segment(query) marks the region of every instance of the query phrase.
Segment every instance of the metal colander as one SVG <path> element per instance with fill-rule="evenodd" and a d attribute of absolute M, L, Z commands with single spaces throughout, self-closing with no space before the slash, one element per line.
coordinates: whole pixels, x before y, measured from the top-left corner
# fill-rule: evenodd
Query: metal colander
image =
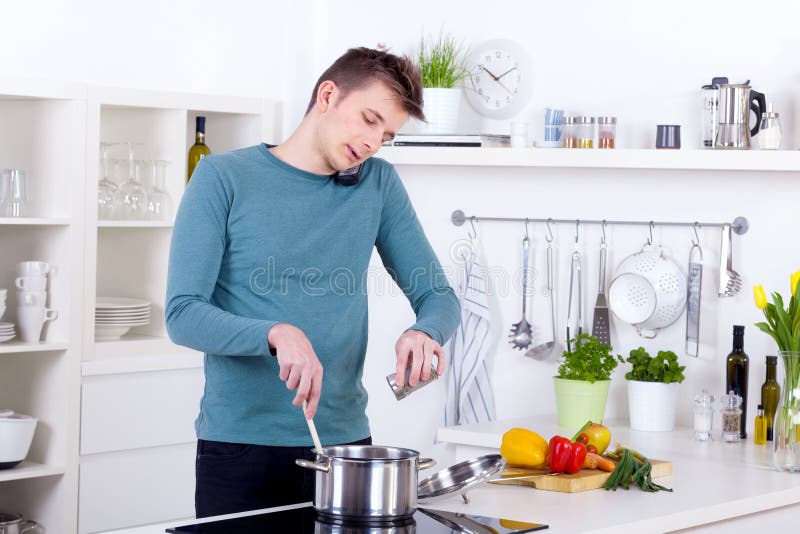
<path fill-rule="evenodd" d="M 642 337 L 655 337 L 658 331 L 674 323 L 681 315 L 686 306 L 687 279 L 677 264 L 666 255 L 660 246 L 648 244 L 639 252 L 624 259 L 617 268 L 616 276 L 609 289 L 609 306 L 618 318 L 635 326 Z"/>

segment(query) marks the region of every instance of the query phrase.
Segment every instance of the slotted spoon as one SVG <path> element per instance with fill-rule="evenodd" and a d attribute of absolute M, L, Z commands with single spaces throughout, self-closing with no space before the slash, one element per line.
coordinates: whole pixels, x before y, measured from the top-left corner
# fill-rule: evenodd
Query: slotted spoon
<path fill-rule="evenodd" d="M 530 345 L 532 341 L 532 328 L 526 317 L 527 288 L 528 280 L 528 269 L 530 246 L 530 241 L 527 234 L 523 239 L 523 279 L 522 302 L 522 318 L 519 322 L 512 325 L 509 343 L 516 349 L 521 350 L 527 349 Z"/>

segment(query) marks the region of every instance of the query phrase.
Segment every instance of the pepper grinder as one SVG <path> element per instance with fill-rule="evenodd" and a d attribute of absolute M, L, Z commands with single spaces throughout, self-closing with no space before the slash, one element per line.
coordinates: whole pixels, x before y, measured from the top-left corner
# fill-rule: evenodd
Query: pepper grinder
<path fill-rule="evenodd" d="M 740 433 L 741 429 L 742 403 L 742 397 L 738 395 L 732 390 L 728 394 L 721 397 L 722 429 L 722 439 L 727 442 L 736 442 L 742 439 Z"/>

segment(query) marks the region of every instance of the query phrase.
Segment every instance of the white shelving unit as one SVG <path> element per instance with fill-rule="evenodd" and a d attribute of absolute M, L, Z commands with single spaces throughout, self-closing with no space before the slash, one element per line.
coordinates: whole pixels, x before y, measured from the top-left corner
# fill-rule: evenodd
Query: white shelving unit
<path fill-rule="evenodd" d="M 800 171 L 800 151 L 785 150 L 775 151 L 698 150 L 616 149 L 606 150 L 594 149 L 524 148 L 440 147 L 398 147 L 384 146 L 377 155 L 396 165 L 553 168 L 629 169 L 702 170 L 744 171 L 778 171 L 795 172 Z"/>
<path fill-rule="evenodd" d="M 139 484 L 125 484 L 125 480 L 157 475 L 153 468 L 181 478 L 173 484 L 184 487 L 193 473 L 185 468 L 193 462 L 193 422 L 202 385 L 202 354 L 172 344 L 166 334 L 164 316 L 167 264 L 172 221 L 98 221 L 96 209 L 100 141 L 141 141 L 143 158 L 168 160 L 167 187 L 177 208 L 185 186 L 186 154 L 194 139 L 194 116 L 207 116 L 208 143 L 215 153 L 276 139 L 275 102 L 261 99 L 132 90 L 0 77 L 0 167 L 23 167 L 28 177 L 29 218 L 0 218 L 0 287 L 8 287 L 8 309 L 3 320 L 15 322 L 14 282 L 16 262 L 38 258 L 55 265 L 57 271 L 49 277 L 48 306 L 59 311 L 59 318 L 45 327 L 42 343 L 0 342 L 0 407 L 36 416 L 39 421 L 28 459 L 15 468 L 0 471 L 0 502 L 4 511 L 14 511 L 39 522 L 50 532 L 94 532 L 185 515 L 186 499 L 178 499 L 179 512 L 171 499 Z M 118 341 L 94 341 L 94 303 L 97 295 L 139 297 L 152 301 L 151 325 L 135 329 Z M 112 505 L 95 506 L 99 493 L 116 495 Z M 95 437 L 112 434 L 114 447 L 108 450 Z M 98 426 L 117 422 L 120 431 Z M 120 416 L 128 410 L 134 410 L 121 423 Z"/>

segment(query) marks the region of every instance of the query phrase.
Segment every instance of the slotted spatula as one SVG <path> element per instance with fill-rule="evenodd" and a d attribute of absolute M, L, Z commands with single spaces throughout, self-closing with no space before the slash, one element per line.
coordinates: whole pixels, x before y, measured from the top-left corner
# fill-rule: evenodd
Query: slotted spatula
<path fill-rule="evenodd" d="M 610 329 L 609 310 L 605 290 L 606 268 L 606 252 L 607 246 L 604 240 L 600 248 L 599 275 L 599 282 L 598 293 L 595 304 L 593 316 L 592 331 L 592 335 L 598 339 L 603 344 L 610 345 Z"/>

